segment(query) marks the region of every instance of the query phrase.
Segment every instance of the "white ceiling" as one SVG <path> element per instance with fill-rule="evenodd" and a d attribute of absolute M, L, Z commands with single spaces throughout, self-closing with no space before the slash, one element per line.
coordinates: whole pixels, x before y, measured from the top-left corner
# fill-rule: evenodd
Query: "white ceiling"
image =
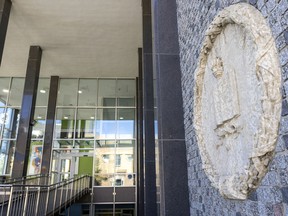
<path fill-rule="evenodd" d="M 51 0 L 47 1 L 35 0 L 13 0 L 3 57 L 0 69 L 0 76 L 25 76 L 29 49 L 30 45 L 40 45 L 43 50 L 40 77 L 47 77 L 53 75 L 57 75 L 61 77 L 136 77 L 138 72 L 137 49 L 142 46 L 142 41 L 141 0 Z"/>

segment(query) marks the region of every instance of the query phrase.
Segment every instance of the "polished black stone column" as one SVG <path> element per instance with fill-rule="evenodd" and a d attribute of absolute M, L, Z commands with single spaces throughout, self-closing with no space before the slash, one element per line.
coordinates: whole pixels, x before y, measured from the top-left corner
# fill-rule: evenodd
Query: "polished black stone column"
<path fill-rule="evenodd" d="M 54 125 L 55 121 L 56 103 L 57 102 L 58 88 L 59 77 L 57 76 L 51 76 L 50 82 L 50 86 L 48 103 L 46 121 L 45 132 L 43 148 L 42 162 L 41 165 L 41 174 L 48 174 L 50 169 L 50 162 L 52 150 L 53 142 Z"/>
<path fill-rule="evenodd" d="M 152 216 L 157 215 L 156 185 L 155 151 L 154 116 L 154 103 L 153 80 L 153 71 L 152 38 L 152 27 L 151 4 L 151 0 L 142 0 L 143 30 L 143 101 L 144 109 L 143 107 L 144 137 L 143 136 L 144 144 L 144 197 L 144 216 Z"/>
<path fill-rule="evenodd" d="M 11 0 L 0 0 L 0 64 L 1 64 L 3 53 L 6 36 L 8 24 L 11 7 L 12 3 L 11 4 Z"/>
<path fill-rule="evenodd" d="M 40 46 L 31 46 L 30 48 L 28 61 L 25 81 L 24 88 L 22 103 L 21 107 L 20 118 L 15 150 L 14 160 L 12 172 L 12 178 L 26 176 L 29 156 L 30 148 L 31 138 L 34 116 L 35 106 L 39 76 L 41 60 L 42 52 Z"/>
<path fill-rule="evenodd" d="M 137 215 L 139 216 L 143 216 L 144 214 L 144 177 L 143 156 L 143 152 L 144 154 L 143 147 L 143 88 L 142 84 L 143 80 L 142 66 L 143 68 L 142 59 L 142 48 L 138 48 L 138 66 L 139 70 L 137 82 L 137 138 L 138 142 L 137 149 L 137 198 Z"/>
<path fill-rule="evenodd" d="M 183 111 L 182 91 L 181 86 L 181 75 L 178 38 L 177 23 L 176 0 L 166 1 L 154 0 L 152 7 L 153 25 L 154 63 L 157 81 L 157 105 L 158 127 L 159 158 L 160 176 L 160 215 L 166 216 L 185 215 L 190 215 L 189 203 L 186 150 L 185 139 Z"/>

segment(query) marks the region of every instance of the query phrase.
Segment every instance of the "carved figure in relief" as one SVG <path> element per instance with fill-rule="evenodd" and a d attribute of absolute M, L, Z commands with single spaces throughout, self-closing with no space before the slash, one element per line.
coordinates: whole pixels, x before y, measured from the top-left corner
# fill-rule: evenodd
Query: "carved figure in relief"
<path fill-rule="evenodd" d="M 221 58 L 217 57 L 214 62 L 211 69 L 214 76 L 217 80 L 217 83 L 213 93 L 214 104 L 215 110 L 216 128 L 214 129 L 219 138 L 219 143 L 217 143 L 217 148 L 224 145 L 228 151 L 231 145 L 228 138 L 230 135 L 234 138 L 239 134 L 240 124 L 238 119 L 240 115 L 238 92 L 236 80 L 236 75 L 233 69 L 229 70 L 225 69 Z"/>

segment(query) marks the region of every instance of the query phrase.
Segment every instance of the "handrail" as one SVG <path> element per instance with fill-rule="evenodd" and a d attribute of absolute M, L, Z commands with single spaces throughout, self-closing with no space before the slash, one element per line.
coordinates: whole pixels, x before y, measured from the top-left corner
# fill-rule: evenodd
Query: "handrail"
<path fill-rule="evenodd" d="M 19 215 L 23 216 L 28 215 L 52 215 L 56 213 L 60 213 L 61 209 L 70 205 L 78 199 L 84 194 L 88 193 L 90 184 L 91 177 L 87 175 L 68 179 L 61 182 L 54 183 L 47 185 L 39 185 L 33 184 L 29 185 L 23 184 L 0 184 L 0 216 L 8 215 L 15 216 Z"/>

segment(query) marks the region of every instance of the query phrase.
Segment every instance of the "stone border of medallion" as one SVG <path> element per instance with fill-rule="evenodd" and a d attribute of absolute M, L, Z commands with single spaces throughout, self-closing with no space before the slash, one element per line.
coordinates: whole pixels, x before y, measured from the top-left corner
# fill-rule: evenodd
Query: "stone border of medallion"
<path fill-rule="evenodd" d="M 203 167 L 213 186 L 219 189 L 220 193 L 226 198 L 235 199 L 246 199 L 248 195 L 252 190 L 256 189 L 267 172 L 269 163 L 273 156 L 277 140 L 281 113 L 281 71 L 277 51 L 275 46 L 275 42 L 272 36 L 271 31 L 261 13 L 249 4 L 243 3 L 240 3 L 230 6 L 222 10 L 215 18 L 210 25 L 206 33 L 201 52 L 199 58 L 199 62 L 195 74 L 194 101 L 194 127 L 196 131 L 198 146 L 199 146 Z M 234 182 L 232 186 L 238 189 L 238 194 L 229 194 L 225 191 L 221 191 L 218 181 L 219 177 L 214 168 L 209 157 L 203 138 L 201 112 L 202 110 L 201 105 L 202 91 L 204 79 L 205 68 L 208 56 L 211 49 L 216 38 L 221 32 L 227 24 L 237 24 L 244 28 L 244 31 L 251 36 L 257 47 L 256 56 L 256 76 L 262 87 L 263 93 L 261 101 L 262 105 L 260 125 L 258 129 L 258 138 L 255 146 L 251 151 L 252 153 L 249 166 L 244 168 L 247 170 L 248 179 Z"/>

